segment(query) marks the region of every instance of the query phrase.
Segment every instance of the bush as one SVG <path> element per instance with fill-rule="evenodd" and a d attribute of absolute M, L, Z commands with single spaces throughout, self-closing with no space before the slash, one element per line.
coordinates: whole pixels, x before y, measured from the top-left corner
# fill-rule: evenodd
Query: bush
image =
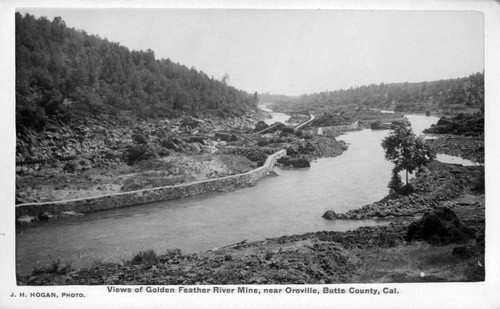
<path fill-rule="evenodd" d="M 152 266 L 158 262 L 158 258 L 156 252 L 153 250 L 148 250 L 146 251 L 142 251 L 137 254 L 136 255 L 130 262 L 131 265 L 145 265 L 149 267 Z"/>
<path fill-rule="evenodd" d="M 75 160 L 71 160 L 64 165 L 63 170 L 64 171 L 69 173 L 73 173 L 82 169 L 82 167 L 79 162 Z"/>
<path fill-rule="evenodd" d="M 265 257 L 264 255 L 265 260 L 270 260 L 274 254 L 272 251 L 268 250 L 265 252 Z"/>
<path fill-rule="evenodd" d="M 473 190 L 477 192 L 484 193 L 485 191 L 485 172 L 483 167 L 480 171 L 479 179 L 477 181 L 473 189 Z"/>
<path fill-rule="evenodd" d="M 167 249 L 165 254 L 166 256 L 167 257 L 171 259 L 181 255 L 181 250 L 177 248 L 173 249 Z"/>
<path fill-rule="evenodd" d="M 135 143 L 140 144 L 147 144 L 149 137 L 146 135 L 140 132 L 137 132 L 132 135 L 132 139 Z"/>
<path fill-rule="evenodd" d="M 81 165 L 81 169 L 84 170 L 90 169 L 92 167 L 92 163 L 87 159 L 82 159 L 77 162 Z"/>
<path fill-rule="evenodd" d="M 145 160 L 155 159 L 158 158 L 158 155 L 155 148 L 150 145 L 140 144 L 138 145 L 129 145 L 124 153 L 124 161 L 129 165 L 133 165 L 137 162 Z"/>
<path fill-rule="evenodd" d="M 389 190 L 390 188 L 389 194 L 392 195 L 406 195 L 410 194 L 415 191 L 414 190 L 413 185 L 409 184 L 404 185 L 399 174 L 395 171 L 397 170 L 393 170 L 393 173 L 390 181 L 388 185 Z"/>
<path fill-rule="evenodd" d="M 390 190 L 390 194 L 398 194 L 400 193 L 403 186 L 403 182 L 402 182 L 401 178 L 397 172 L 393 171 L 391 179 L 388 185 L 388 187 Z"/>
<path fill-rule="evenodd" d="M 17 112 L 16 113 L 16 128 L 19 133 L 25 130 L 25 128 L 29 128 L 33 129 L 37 131 L 43 131 L 49 120 L 49 118 L 45 115 L 45 111 L 39 107 L 33 107 L 28 108 L 24 108 Z"/>

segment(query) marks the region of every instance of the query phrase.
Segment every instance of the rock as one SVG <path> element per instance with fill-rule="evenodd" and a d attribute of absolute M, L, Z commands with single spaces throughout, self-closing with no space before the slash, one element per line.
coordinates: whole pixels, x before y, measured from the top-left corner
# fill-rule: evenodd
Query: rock
<path fill-rule="evenodd" d="M 256 125 L 255 128 L 255 132 L 259 132 L 263 130 L 268 128 L 270 126 L 268 125 L 263 121 L 259 121 Z"/>
<path fill-rule="evenodd" d="M 257 145 L 262 147 L 265 146 L 269 145 L 270 141 L 271 140 L 267 138 L 263 138 L 257 142 Z"/>
<path fill-rule="evenodd" d="M 479 135 L 484 134 L 484 115 L 480 114 L 475 114 L 469 115 L 463 114 L 459 114 L 453 118 L 441 117 L 436 124 L 431 126 L 431 128 L 424 130 L 424 133 L 441 134 L 473 135 Z"/>
<path fill-rule="evenodd" d="M 479 235 L 476 239 L 476 245 L 480 250 L 484 251 L 485 247 L 485 234 L 483 231 L 483 233 Z"/>
<path fill-rule="evenodd" d="M 292 166 L 296 168 L 299 168 L 310 167 L 310 162 L 306 159 L 302 157 L 295 158 L 289 157 L 283 157 L 279 159 L 278 158 L 277 162 L 284 165 L 285 166 Z"/>
<path fill-rule="evenodd" d="M 286 155 L 289 156 L 295 155 L 298 154 L 298 151 L 294 148 L 291 146 L 289 147 L 287 147 L 286 150 Z"/>
<path fill-rule="evenodd" d="M 205 145 L 204 137 L 200 136 L 193 136 L 189 137 L 186 141 L 188 143 L 198 143 L 204 145 Z"/>
<path fill-rule="evenodd" d="M 49 213 L 45 212 L 40 212 L 38 216 L 38 219 L 41 221 L 47 221 L 52 217 Z"/>
<path fill-rule="evenodd" d="M 29 223 L 33 222 L 38 221 L 38 219 L 37 217 L 27 216 L 29 215 L 25 215 L 20 217 L 15 221 L 21 224 Z"/>
<path fill-rule="evenodd" d="M 372 123 L 370 127 L 373 130 L 390 130 L 391 128 L 391 124 L 387 123 L 381 123 L 380 121 L 376 121 Z"/>
<path fill-rule="evenodd" d="M 328 220 L 332 220 L 336 219 L 336 214 L 333 210 L 329 210 L 325 212 L 322 217 Z"/>
<path fill-rule="evenodd" d="M 282 128 L 282 130 L 280 134 L 280 137 L 286 136 L 290 134 L 294 134 L 294 129 L 290 127 L 286 127 Z"/>
<path fill-rule="evenodd" d="M 204 121 L 190 116 L 189 116 L 182 118 L 181 125 L 183 126 L 192 127 L 190 128 L 195 128 L 199 126 L 204 123 Z"/>
<path fill-rule="evenodd" d="M 230 142 L 238 140 L 238 138 L 233 134 L 228 133 L 224 132 L 216 132 L 214 137 L 222 141 Z"/>
<path fill-rule="evenodd" d="M 73 173 L 82 170 L 82 166 L 80 164 L 77 160 L 71 160 L 64 165 L 63 170 L 64 171 L 69 173 Z"/>
<path fill-rule="evenodd" d="M 452 252 L 452 255 L 458 258 L 463 260 L 468 259 L 474 256 L 475 251 L 474 247 L 465 245 L 463 246 L 455 247 Z"/>
<path fill-rule="evenodd" d="M 179 151 L 179 146 L 177 144 L 170 140 L 168 140 L 164 139 L 160 141 L 160 145 L 165 148 L 170 149 L 175 151 Z"/>
<path fill-rule="evenodd" d="M 85 214 L 81 213 L 78 213 L 74 211 L 64 211 L 60 213 L 62 214 L 60 215 L 65 216 L 82 216 Z"/>
<path fill-rule="evenodd" d="M 268 133 L 273 133 L 277 131 L 281 131 L 287 127 L 286 125 L 280 122 L 275 122 L 268 131 L 265 132 Z"/>
<path fill-rule="evenodd" d="M 463 242 L 474 237 L 474 231 L 461 223 L 455 213 L 450 209 L 445 207 L 441 207 L 431 213 L 427 213 L 419 220 L 410 224 L 406 237 L 406 241 L 419 240 L 424 240 L 433 244 L 442 244 L 442 245 L 459 242 Z"/>
<path fill-rule="evenodd" d="M 258 162 L 260 167 L 267 159 L 267 155 L 263 152 L 258 150 L 252 150 L 254 151 L 249 150 L 244 154 L 246 158 L 253 162 Z"/>

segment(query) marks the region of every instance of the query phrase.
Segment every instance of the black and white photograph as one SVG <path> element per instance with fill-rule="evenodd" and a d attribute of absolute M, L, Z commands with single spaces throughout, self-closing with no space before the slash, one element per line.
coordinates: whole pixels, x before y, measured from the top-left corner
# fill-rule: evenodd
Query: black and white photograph
<path fill-rule="evenodd" d="M 497 33 L 500 4 L 494 1 L 425 1 L 420 9 L 414 1 L 371 3 L 362 1 L 351 7 L 335 1 L 314 4 L 273 2 L 208 5 L 151 2 L 110 4 L 101 1 L 74 3 L 23 1 L 4 4 L 2 38 L 12 56 L 2 74 L 2 95 L 7 101 L 2 130 L 3 202 L 1 240 L 6 251 L 0 308 L 83 308 L 124 307 L 222 308 L 331 307 L 359 308 L 410 303 L 412 308 L 498 308 L 500 300 L 494 286 L 499 287 L 497 161 L 495 157 L 499 68 L 497 48 L 491 34 Z"/>

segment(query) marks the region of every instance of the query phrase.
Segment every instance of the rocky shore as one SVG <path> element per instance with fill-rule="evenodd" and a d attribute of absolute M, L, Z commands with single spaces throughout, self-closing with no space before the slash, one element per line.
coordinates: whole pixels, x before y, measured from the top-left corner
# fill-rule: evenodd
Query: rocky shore
<path fill-rule="evenodd" d="M 348 219 L 352 220 L 369 219 L 403 217 L 411 217 L 421 215 L 425 212 L 431 211 L 447 202 L 460 200 L 466 191 L 476 198 L 476 202 L 484 207 L 484 167 L 480 166 L 466 166 L 446 164 L 435 161 L 418 173 L 415 178 L 411 182 L 416 192 L 405 196 L 396 195 L 387 197 L 379 201 L 345 213 L 340 213 L 336 214 L 331 211 L 326 214 L 327 219 Z"/>
<path fill-rule="evenodd" d="M 484 281 L 484 235 L 476 237 L 477 233 L 474 229 L 468 229 L 468 237 L 457 239 L 448 238 L 456 226 L 439 217 L 435 227 L 430 233 L 436 236 L 429 241 L 408 238 L 410 227 L 428 226 L 426 222 L 406 222 L 379 227 L 366 227 L 346 232 L 318 232 L 301 235 L 285 236 L 197 254 L 183 254 L 178 250 L 169 250 L 164 254 L 158 256 L 152 251 L 139 253 L 129 261 L 119 264 L 96 263 L 91 267 L 73 271 L 68 264 L 62 265 L 57 261 L 47 268 L 35 269 L 30 276 L 18 276 L 18 285 L 111 285 L 115 284 L 152 285 L 258 284 L 307 284 L 405 282 Z M 434 244 L 432 239 L 449 239 L 447 243 Z M 458 228 L 463 228 L 462 224 L 458 222 Z"/>
<path fill-rule="evenodd" d="M 425 130 L 424 133 L 433 135 L 433 138 L 426 141 L 436 152 L 461 157 L 479 163 L 484 163 L 485 153 L 484 130 L 484 115 L 480 114 L 460 114 L 453 117 L 441 117 L 437 124 Z"/>
<path fill-rule="evenodd" d="M 475 137 L 471 137 L 452 135 L 440 135 L 433 139 L 429 139 L 425 141 L 437 152 L 459 157 L 479 163 L 484 164 L 485 152 L 485 147 L 484 136 Z"/>

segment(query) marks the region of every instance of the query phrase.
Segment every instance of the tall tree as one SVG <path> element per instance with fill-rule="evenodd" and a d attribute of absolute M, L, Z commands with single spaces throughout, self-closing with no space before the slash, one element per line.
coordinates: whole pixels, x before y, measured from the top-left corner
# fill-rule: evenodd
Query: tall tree
<path fill-rule="evenodd" d="M 408 174 L 421 167 L 426 165 L 434 159 L 436 155 L 429 146 L 424 141 L 422 136 L 416 137 L 411 128 L 402 122 L 395 122 L 392 126 L 392 131 L 382 142 L 382 146 L 385 151 L 385 158 L 395 164 L 392 174 L 396 174 L 403 170 L 406 170 L 406 187 L 409 188 L 408 181 Z"/>

